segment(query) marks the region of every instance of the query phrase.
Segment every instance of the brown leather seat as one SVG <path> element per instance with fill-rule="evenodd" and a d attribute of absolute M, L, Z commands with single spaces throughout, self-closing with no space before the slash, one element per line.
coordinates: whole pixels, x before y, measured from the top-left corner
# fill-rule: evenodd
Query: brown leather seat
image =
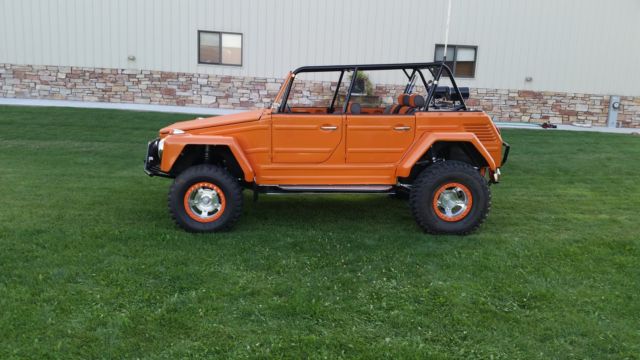
<path fill-rule="evenodd" d="M 383 114 L 397 114 L 400 109 L 404 106 L 405 100 L 409 95 L 404 93 L 399 95 L 397 99 L 398 103 L 396 104 L 391 105 L 387 106 L 383 112 Z"/>
<path fill-rule="evenodd" d="M 409 100 L 408 101 L 410 109 L 405 113 L 410 114 L 411 114 L 421 108 L 425 105 L 425 100 L 423 96 L 417 94 L 413 94 L 409 96 Z"/>
<path fill-rule="evenodd" d="M 399 109 L 397 113 L 400 114 L 407 114 L 412 108 L 411 103 L 412 105 L 412 100 L 411 100 L 415 95 L 416 94 L 412 94 L 410 95 L 406 95 L 403 99 L 402 107 Z"/>
<path fill-rule="evenodd" d="M 424 106 L 425 102 L 424 98 L 420 95 L 416 94 L 412 94 L 404 98 L 404 106 L 400 108 L 398 114 L 413 114 L 415 111 Z"/>

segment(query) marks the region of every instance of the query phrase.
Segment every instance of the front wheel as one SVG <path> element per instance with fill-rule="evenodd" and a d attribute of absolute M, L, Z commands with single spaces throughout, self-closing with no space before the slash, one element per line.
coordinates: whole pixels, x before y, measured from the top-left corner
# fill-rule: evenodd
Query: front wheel
<path fill-rule="evenodd" d="M 169 191 L 168 204 L 171 215 L 177 225 L 190 232 L 213 232 L 226 230 L 231 228 L 241 215 L 243 204 L 242 189 L 239 183 L 225 169 L 211 165 L 197 165 L 187 169 L 176 178 Z"/>
<path fill-rule="evenodd" d="M 423 170 L 415 181 L 410 194 L 410 203 L 413 215 L 419 226 L 426 232 L 433 234 L 451 234 L 464 235 L 475 231 L 487 217 L 491 206 L 491 194 L 487 182 L 474 167 L 466 163 L 457 161 L 444 161 L 435 164 Z"/>

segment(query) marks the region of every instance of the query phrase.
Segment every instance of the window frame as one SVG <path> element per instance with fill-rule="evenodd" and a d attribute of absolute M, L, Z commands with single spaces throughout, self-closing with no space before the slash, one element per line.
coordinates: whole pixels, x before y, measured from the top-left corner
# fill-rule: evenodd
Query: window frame
<path fill-rule="evenodd" d="M 408 79 L 404 92 L 409 91 L 409 86 L 412 82 L 412 78 L 418 81 L 418 76 L 425 90 L 429 88 L 428 83 L 423 73 L 421 68 L 414 68 L 411 74 L 406 70 L 410 68 L 396 68 L 392 67 L 387 69 L 383 64 L 381 69 L 366 69 L 367 65 L 337 67 L 333 69 L 324 70 L 320 69 L 314 71 L 310 69 L 304 71 L 300 71 L 301 68 L 295 70 L 289 82 L 285 83 L 285 87 L 281 102 L 277 109 L 277 113 L 284 114 L 291 114 L 285 111 L 288 107 L 292 89 L 299 73 L 315 73 L 338 72 L 340 73 L 334 93 L 330 104 L 327 108 L 330 112 L 323 114 L 296 113 L 297 115 L 306 114 L 317 116 L 334 114 L 336 104 L 342 84 L 347 86 L 344 103 L 341 107 L 341 114 L 347 114 L 349 104 L 354 95 L 356 96 L 361 95 L 353 92 L 354 85 L 357 79 L 357 73 L 367 71 L 378 71 L 401 70 Z M 413 116 L 413 114 L 367 114 L 378 116 Z M 343 76 L 347 74 L 352 78 L 345 81 Z M 428 69 L 432 76 L 436 76 L 433 70 Z M 322 68 L 322 66 L 312 66 L 308 68 Z M 313 108 L 318 106 L 295 106 L 298 107 L 309 107 Z M 429 98 L 429 91 L 424 95 Z"/>
<path fill-rule="evenodd" d="M 335 105 L 338 100 L 339 92 L 343 84 L 347 85 L 351 84 L 352 80 L 344 81 L 344 75 L 349 71 L 345 69 L 329 71 L 326 72 L 335 72 L 339 74 L 336 86 L 336 90 L 332 93 L 332 97 L 330 102 L 327 107 L 327 109 L 335 110 Z M 291 100 L 291 91 L 295 84 L 295 82 L 298 78 L 297 73 L 292 76 L 290 81 L 285 85 L 287 86 L 283 94 L 281 103 L 278 109 L 277 113 L 284 114 L 289 114 L 283 111 L 290 105 L 288 100 Z M 324 107 L 322 106 L 297 106 L 293 105 L 297 108 L 307 108 Z M 311 114 L 314 115 L 333 115 L 333 112 L 325 114 Z M 304 73 L 319 73 L 321 72 L 309 71 L 307 72 L 301 72 Z M 297 115 L 307 114 L 309 113 L 297 113 Z M 346 104 L 344 107 L 346 108 Z"/>
<path fill-rule="evenodd" d="M 447 62 L 452 62 L 453 64 L 452 71 L 452 75 L 458 78 L 470 79 L 474 79 L 476 75 L 477 63 L 478 49 L 478 45 L 466 45 L 448 44 L 447 48 L 454 48 L 454 59 L 452 60 L 447 59 Z M 473 70 L 473 76 L 468 76 L 460 75 L 456 74 L 456 69 L 458 60 L 457 59 L 458 48 L 474 49 Z M 437 54 L 437 50 L 439 46 L 444 48 L 444 44 L 436 43 L 434 47 L 434 61 L 436 62 L 443 61 L 436 59 Z M 443 51 L 443 58 L 445 54 L 446 55 Z"/>
<path fill-rule="evenodd" d="M 411 75 L 406 71 L 415 69 L 421 77 L 426 89 L 429 85 L 422 73 L 425 68 L 433 77 L 434 81 L 440 81 L 443 76 L 449 79 L 459 98 L 460 105 L 447 111 L 469 111 L 454 76 L 449 68 L 441 62 L 407 63 L 385 64 L 336 65 L 310 66 L 300 67 L 290 72 L 281 90 L 276 99 L 281 101 L 272 103 L 272 109 L 278 113 L 285 113 L 287 103 L 295 76 L 300 73 L 305 72 L 355 71 L 384 70 L 401 69 L 409 79 Z M 428 92 L 425 104 L 419 111 L 423 112 L 434 111 L 434 109 L 430 108 L 434 99 L 434 94 L 437 87 L 432 86 Z M 353 77 L 350 83 L 345 105 L 349 103 L 353 84 L 355 77 Z M 436 108 L 435 111 L 443 111 Z M 346 105 L 343 110 L 346 112 Z"/>
<path fill-rule="evenodd" d="M 199 65 L 219 65 L 228 66 L 243 67 L 244 58 L 244 37 L 243 33 L 235 32 L 214 31 L 210 30 L 198 30 L 198 41 L 197 60 Z M 201 33 L 215 34 L 219 34 L 219 62 L 205 62 L 201 61 Z M 240 64 L 224 63 L 222 62 L 223 36 L 226 35 L 240 35 Z"/>

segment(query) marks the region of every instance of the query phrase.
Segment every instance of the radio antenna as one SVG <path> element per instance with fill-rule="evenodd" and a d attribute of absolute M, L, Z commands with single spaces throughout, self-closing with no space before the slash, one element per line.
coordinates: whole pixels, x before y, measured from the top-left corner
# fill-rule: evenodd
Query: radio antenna
<path fill-rule="evenodd" d="M 450 20 L 451 10 L 451 0 L 448 0 L 448 5 L 446 22 L 445 35 L 444 49 L 443 58 L 443 64 L 446 60 L 447 54 L 448 41 L 449 31 Z"/>

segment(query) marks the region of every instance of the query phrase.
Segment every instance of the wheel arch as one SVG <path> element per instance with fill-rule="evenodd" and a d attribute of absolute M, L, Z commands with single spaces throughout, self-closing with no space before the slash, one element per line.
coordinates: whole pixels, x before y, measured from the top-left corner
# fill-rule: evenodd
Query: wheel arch
<path fill-rule="evenodd" d="M 247 182 L 253 182 L 254 178 L 254 172 L 251 165 L 240 147 L 234 138 L 221 136 L 176 135 L 165 137 L 164 151 L 161 163 L 161 169 L 171 175 L 176 176 L 190 166 L 202 164 L 213 164 L 225 167 L 231 172 L 234 177 L 240 178 Z"/>
<path fill-rule="evenodd" d="M 495 171 L 497 167 L 495 161 L 487 150 L 474 133 L 460 132 L 462 133 L 432 133 L 423 135 L 407 152 L 405 156 L 400 162 L 396 171 L 396 176 L 402 178 L 411 177 L 414 166 L 422 160 L 428 158 L 434 157 L 449 160 L 456 160 L 466 162 L 478 167 L 483 167 L 488 166 L 490 169 Z"/>

